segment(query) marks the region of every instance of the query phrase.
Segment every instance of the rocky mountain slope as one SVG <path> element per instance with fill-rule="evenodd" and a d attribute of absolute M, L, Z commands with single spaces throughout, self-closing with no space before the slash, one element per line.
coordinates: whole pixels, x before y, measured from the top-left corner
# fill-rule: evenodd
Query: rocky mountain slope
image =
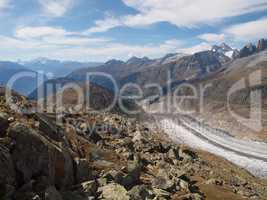
<path fill-rule="evenodd" d="M 198 85 L 203 84 L 212 84 L 212 86 L 208 88 L 205 94 L 205 111 L 199 115 L 203 116 L 206 122 L 217 128 L 220 128 L 236 136 L 247 139 L 249 138 L 267 141 L 266 130 L 267 132 L 267 114 L 266 110 L 267 100 L 267 84 L 266 80 L 267 72 L 267 51 L 262 51 L 262 52 L 236 60 L 231 64 L 226 66 L 224 71 L 218 73 L 206 79 L 193 83 Z M 229 109 L 227 107 L 227 96 L 228 92 L 232 86 L 243 78 L 247 83 L 244 88 L 231 95 L 229 103 L 231 110 L 242 117 L 249 117 L 250 110 L 255 108 L 251 99 L 251 91 L 257 91 L 261 93 L 261 98 L 262 113 L 261 114 L 263 128 L 257 131 L 247 127 L 236 119 L 229 113 Z M 258 72 L 260 74 L 254 76 L 254 80 L 251 78 L 248 84 L 249 77 L 253 74 Z"/>
<path fill-rule="evenodd" d="M 211 127 L 221 129 L 234 136 L 245 139 L 250 139 L 263 141 L 267 141 L 267 137 L 266 133 L 267 129 L 267 112 L 266 108 L 267 102 L 267 84 L 266 80 L 267 74 L 267 50 L 257 50 L 251 55 L 236 59 L 223 65 L 220 69 L 209 75 L 203 78 L 186 81 L 196 87 L 198 98 L 193 100 L 186 100 L 179 104 L 182 110 L 189 110 L 195 113 L 191 115 L 200 121 L 211 126 Z M 248 118 L 251 110 L 255 110 L 257 107 L 253 107 L 253 103 L 251 99 L 251 91 L 257 91 L 261 93 L 262 118 L 261 122 L 263 126 L 260 130 L 256 130 L 245 125 L 236 119 L 230 112 L 231 111 L 244 118 Z M 245 86 L 232 94 L 231 95 L 228 101 L 227 97 L 230 90 L 238 81 L 244 81 Z M 179 95 L 192 95 L 192 91 L 190 89 L 186 88 L 180 91 Z M 165 102 L 165 96 L 159 101 L 161 102 Z M 202 96 L 203 104 L 201 104 L 200 99 Z M 204 93 L 201 89 L 206 88 Z M 242 55 L 243 50 L 239 51 Z M 247 49 L 246 45 L 243 49 Z M 155 101 L 155 104 L 160 103 Z"/>
<path fill-rule="evenodd" d="M 54 114 L 26 114 L 14 112 L 5 104 L 5 99 L 0 97 L 0 121 L 1 125 L 0 140 L 0 165 L 1 169 L 0 180 L 0 199 L 11 200 L 35 200 L 39 199 L 64 200 L 106 199 L 111 200 L 126 199 L 141 200 L 157 199 L 198 200 L 205 199 L 212 200 L 267 199 L 266 183 L 252 176 L 245 171 L 234 166 L 226 161 L 203 152 L 198 152 L 183 146 L 172 143 L 166 136 L 163 140 L 164 131 L 150 127 L 152 121 L 146 124 L 135 119 L 131 119 L 108 113 L 96 114 L 66 114 L 61 116 L 61 122 L 56 124 Z M 17 102 L 20 106 L 29 108 L 35 105 L 23 98 Z"/>
<path fill-rule="evenodd" d="M 168 55 L 161 59 L 157 60 L 151 60 L 144 58 L 140 59 L 134 58 L 135 62 L 132 62 L 131 59 L 125 63 L 121 61 L 112 60 L 108 62 L 104 65 L 97 68 L 88 68 L 75 71 L 68 76 L 70 78 L 76 80 L 82 81 L 86 80 L 86 74 L 94 72 L 101 72 L 109 74 L 115 79 L 119 86 L 129 83 L 135 83 L 141 86 L 148 84 L 155 83 L 164 87 L 168 84 L 169 74 L 171 75 L 172 84 L 176 85 L 186 80 L 190 80 L 198 78 L 202 78 L 207 75 L 217 70 L 222 67 L 222 64 L 230 61 L 230 58 L 219 52 L 207 51 L 203 52 L 200 52 L 193 55 L 182 55 L 176 54 Z M 92 81 L 106 88 L 113 89 L 113 86 L 110 81 L 102 77 L 93 77 Z M 154 92 L 150 89 L 144 92 L 146 96 Z"/>
<path fill-rule="evenodd" d="M 45 82 L 38 88 L 31 93 L 28 97 L 33 100 L 37 100 L 44 103 L 46 112 L 55 112 L 56 108 L 61 112 L 65 110 L 68 112 L 70 111 L 75 112 L 82 111 L 99 110 L 103 111 L 106 110 L 117 113 L 125 114 L 118 104 L 118 99 L 114 93 L 105 88 L 94 83 L 89 82 L 89 86 L 87 83 L 66 78 L 59 78 L 55 79 L 52 79 Z M 132 110 L 137 108 L 137 105 L 133 102 L 129 100 L 123 100 L 123 104 L 127 109 Z M 58 99 L 59 101 L 61 105 L 58 104 Z M 72 87 L 65 88 L 69 86 Z"/>
<path fill-rule="evenodd" d="M 232 59 L 235 58 L 236 55 L 240 53 L 239 52 L 237 49 L 234 49 L 225 43 L 220 44 L 222 45 L 214 45 L 211 50 L 211 51 L 221 53 L 228 57 Z"/>
<path fill-rule="evenodd" d="M 259 52 L 263 51 L 267 49 L 267 39 L 260 39 L 257 43 L 256 45 L 255 45 L 251 43 L 249 43 L 240 50 L 239 54 L 236 55 L 236 58 L 241 58 L 246 57 Z"/>

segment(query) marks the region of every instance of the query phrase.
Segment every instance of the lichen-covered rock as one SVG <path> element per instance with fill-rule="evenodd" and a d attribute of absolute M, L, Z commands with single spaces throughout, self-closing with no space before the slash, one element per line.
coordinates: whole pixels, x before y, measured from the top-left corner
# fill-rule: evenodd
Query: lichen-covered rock
<path fill-rule="evenodd" d="M 130 200 L 130 198 L 128 194 L 126 189 L 122 186 L 118 184 L 112 183 L 109 184 L 98 189 L 101 193 L 101 198 L 108 200 Z"/>
<path fill-rule="evenodd" d="M 128 192 L 128 193 L 130 197 L 131 200 L 143 200 L 152 199 L 156 196 L 152 193 L 154 192 L 147 186 L 145 185 L 138 185 L 134 187 Z"/>

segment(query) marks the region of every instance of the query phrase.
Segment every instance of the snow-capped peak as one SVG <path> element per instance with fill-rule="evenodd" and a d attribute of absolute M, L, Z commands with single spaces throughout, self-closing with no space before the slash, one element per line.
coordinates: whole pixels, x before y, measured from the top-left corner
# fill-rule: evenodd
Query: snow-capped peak
<path fill-rule="evenodd" d="M 232 59 L 233 57 L 233 55 L 236 50 L 237 49 L 234 49 L 225 43 L 220 44 L 222 45 L 216 45 L 212 46 L 212 47 L 211 51 L 223 54 L 228 57 Z"/>

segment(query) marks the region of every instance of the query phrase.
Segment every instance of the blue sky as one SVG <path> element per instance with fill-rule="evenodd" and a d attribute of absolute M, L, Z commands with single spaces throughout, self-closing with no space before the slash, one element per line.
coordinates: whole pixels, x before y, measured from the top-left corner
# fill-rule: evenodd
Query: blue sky
<path fill-rule="evenodd" d="M 152 58 L 164 56 L 165 54 L 174 52 L 191 53 L 209 49 L 211 45 L 226 42 L 234 47 L 239 48 L 247 42 L 253 42 L 263 37 L 267 38 L 267 4 L 266 0 L 167 0 L 51 0 L 0 0 L 0 50 L 1 60 L 27 60 L 42 57 L 65 60 L 94 61 L 106 61 L 113 58 L 126 60 L 132 56 L 142 57 L 147 56 Z"/>

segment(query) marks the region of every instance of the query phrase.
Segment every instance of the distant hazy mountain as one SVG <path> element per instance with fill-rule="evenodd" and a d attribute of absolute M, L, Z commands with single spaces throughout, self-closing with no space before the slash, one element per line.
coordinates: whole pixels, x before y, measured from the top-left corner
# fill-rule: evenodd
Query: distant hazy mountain
<path fill-rule="evenodd" d="M 66 61 L 53 60 L 46 58 L 39 58 L 29 61 L 23 61 L 19 63 L 21 64 L 32 70 L 37 71 L 42 71 L 45 73 L 51 73 L 55 76 L 53 77 L 61 77 L 65 76 L 75 70 L 77 70 L 81 68 L 90 67 L 95 67 L 100 65 L 103 63 L 91 62 L 86 62 Z"/>
<path fill-rule="evenodd" d="M 1 61 L 0 62 L 0 86 L 5 86 L 12 77 L 20 72 L 32 72 L 37 73 L 33 71 L 28 69 L 21 65 L 13 62 Z M 25 77 L 23 78 L 21 78 L 17 81 L 16 81 L 14 85 L 11 89 L 12 89 L 20 93 L 20 94 L 27 95 L 33 91 L 37 86 L 37 78 Z"/>

